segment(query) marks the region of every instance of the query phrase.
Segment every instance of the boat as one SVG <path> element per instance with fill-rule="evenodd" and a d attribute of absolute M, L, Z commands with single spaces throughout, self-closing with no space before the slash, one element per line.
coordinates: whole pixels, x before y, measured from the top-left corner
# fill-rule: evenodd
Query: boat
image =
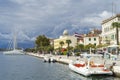
<path fill-rule="evenodd" d="M 102 55 L 95 54 L 97 55 L 93 54 L 83 54 L 85 55 L 81 55 L 87 58 L 87 61 L 77 61 L 79 60 L 75 61 L 71 61 L 69 64 L 69 67 L 71 70 L 84 76 L 98 75 L 106 75 L 104 74 L 108 75 L 112 75 L 113 74 L 111 70 L 108 69 L 105 65 L 106 64 L 96 63 L 90 59 L 92 58 L 90 57 L 94 57 L 99 56 L 99 57 Z"/>
<path fill-rule="evenodd" d="M 44 62 L 48 62 L 49 63 L 53 62 L 53 63 L 57 61 L 51 56 L 45 56 L 44 58 Z"/>
<path fill-rule="evenodd" d="M 14 54 L 18 54 L 16 55 L 21 54 L 19 55 L 23 54 L 24 54 L 24 53 L 23 49 L 17 49 L 17 38 L 16 33 L 13 38 L 13 43 L 12 41 L 13 46 L 12 44 L 13 47 L 14 48 L 3 52 L 3 54 L 11 55 Z"/>
<path fill-rule="evenodd" d="M 24 54 L 23 50 L 13 49 L 15 50 L 5 51 L 4 50 L 3 54 L 10 55 L 14 54 L 15 56 L 15 54 L 19 55 L 17 54 L 23 55 Z"/>

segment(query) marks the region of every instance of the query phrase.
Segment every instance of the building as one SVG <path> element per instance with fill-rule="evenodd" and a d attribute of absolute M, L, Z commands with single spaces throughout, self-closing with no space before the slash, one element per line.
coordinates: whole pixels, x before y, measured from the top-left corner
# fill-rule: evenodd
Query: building
<path fill-rule="evenodd" d="M 102 21 L 102 33 L 101 36 L 102 36 L 102 44 L 109 44 L 109 45 L 116 44 L 116 31 L 115 28 L 114 28 L 111 26 L 113 22 L 120 22 L 120 14 L 118 14 L 107 19 Z M 119 31 L 119 34 L 120 34 L 120 31 Z M 120 39 L 119 39 L 120 42 Z M 119 35 L 120 36 L 120 35 Z M 119 38 L 120 38 L 120 37 Z"/>
<path fill-rule="evenodd" d="M 79 44 L 83 44 L 84 46 L 84 34 L 74 33 L 74 35 L 77 39 L 77 43 Z"/>
<path fill-rule="evenodd" d="M 95 30 L 93 30 L 89 33 L 84 35 L 84 45 L 92 44 L 96 46 L 100 44 L 101 43 L 101 39 L 99 35 L 101 34 L 101 30 L 93 29 Z"/>
<path fill-rule="evenodd" d="M 69 46 L 66 44 L 66 40 L 71 40 L 71 44 L 70 45 L 71 47 L 75 47 L 77 44 L 77 38 L 73 35 L 74 36 L 69 35 L 68 31 L 66 30 L 64 30 L 63 35 L 61 35 L 58 39 L 54 39 L 54 49 L 60 48 L 61 47 L 60 43 L 62 40 L 64 43 L 63 47 L 62 45 L 63 48 L 67 48 Z"/>

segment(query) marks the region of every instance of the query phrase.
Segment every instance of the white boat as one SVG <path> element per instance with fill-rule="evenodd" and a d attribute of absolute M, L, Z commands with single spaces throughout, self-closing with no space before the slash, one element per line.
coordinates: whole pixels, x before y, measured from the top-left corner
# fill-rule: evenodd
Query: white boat
<path fill-rule="evenodd" d="M 18 54 L 24 54 L 24 53 L 22 49 L 20 50 L 21 49 L 17 49 L 17 40 L 16 42 L 17 38 L 16 34 L 14 34 L 13 40 L 12 44 L 13 43 L 12 47 L 13 45 L 13 49 L 7 50 L 9 51 L 4 51 L 3 54 L 9 54 L 7 55 Z"/>
<path fill-rule="evenodd" d="M 57 61 L 51 56 L 45 56 L 44 58 L 44 62 L 50 62 L 48 63 L 53 62 L 53 63 Z"/>
<path fill-rule="evenodd" d="M 20 54 L 22 55 L 23 54 L 24 54 L 23 50 L 19 50 L 15 49 L 14 50 L 6 51 L 3 52 L 3 54 L 11 55 L 14 54 L 18 54 L 16 55 Z"/>
<path fill-rule="evenodd" d="M 69 62 L 69 67 L 72 71 L 76 72 L 85 76 L 97 75 L 101 75 L 105 74 L 108 75 L 112 75 L 113 74 L 112 71 L 111 71 L 104 66 L 106 65 L 102 64 L 94 63 L 94 61 L 91 61 L 90 57 L 91 59 L 91 56 L 95 56 L 94 57 L 99 55 L 88 55 L 87 53 L 86 57 L 88 58 L 87 61 L 74 61 L 73 63 L 73 60 L 70 64 Z M 84 55 L 83 54 L 83 56 L 84 56 Z"/>

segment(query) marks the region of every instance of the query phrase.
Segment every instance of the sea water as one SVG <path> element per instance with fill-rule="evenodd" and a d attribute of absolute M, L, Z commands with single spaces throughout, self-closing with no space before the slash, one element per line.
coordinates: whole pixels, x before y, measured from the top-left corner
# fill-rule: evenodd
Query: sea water
<path fill-rule="evenodd" d="M 66 65 L 58 63 L 44 63 L 43 59 L 42 59 L 35 57 L 27 55 L 8 55 L 0 54 L 0 80 L 120 80 L 120 78 L 118 78 L 110 76 L 95 76 L 85 77 L 76 73 L 75 73 L 68 68 L 68 65 Z"/>

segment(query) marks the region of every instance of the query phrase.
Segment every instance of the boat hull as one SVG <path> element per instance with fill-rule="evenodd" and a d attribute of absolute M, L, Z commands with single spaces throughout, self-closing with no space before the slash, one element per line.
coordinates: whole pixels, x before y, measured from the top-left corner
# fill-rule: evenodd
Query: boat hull
<path fill-rule="evenodd" d="M 25 53 L 21 50 L 14 50 L 10 51 L 7 51 L 3 52 L 3 54 L 8 55 L 23 55 Z"/>
<path fill-rule="evenodd" d="M 88 76 L 95 75 L 104 75 L 104 74 L 108 75 L 112 75 L 113 74 L 112 71 L 107 71 L 109 70 L 106 71 L 101 68 L 88 68 L 87 66 L 83 67 L 77 67 L 70 63 L 69 66 L 69 67 L 71 70 L 84 76 Z"/>

